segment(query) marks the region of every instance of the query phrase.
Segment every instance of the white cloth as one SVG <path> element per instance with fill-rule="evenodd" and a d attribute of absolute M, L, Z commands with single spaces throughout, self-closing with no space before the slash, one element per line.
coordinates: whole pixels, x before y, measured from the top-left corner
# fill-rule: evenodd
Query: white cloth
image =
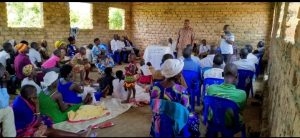
<path fill-rule="evenodd" d="M 6 69 L 7 63 L 6 65 L 6 60 L 10 58 L 10 54 L 8 53 L 4 50 L 3 49 L 0 53 L 0 62 Z"/>
<path fill-rule="evenodd" d="M 86 57 L 91 64 L 92 62 L 92 51 L 90 49 L 86 48 Z"/>
<path fill-rule="evenodd" d="M 162 59 L 163 55 L 168 54 L 170 54 L 174 56 L 172 51 L 170 47 L 157 45 L 149 45 L 151 46 L 147 46 L 144 53 L 143 57 L 145 61 L 145 63 L 150 62 L 155 70 L 160 70 L 160 66 Z"/>
<path fill-rule="evenodd" d="M 15 127 L 14 114 L 13 110 L 9 105 L 8 107 L 1 109 L 0 110 L 0 123 L 2 123 L 2 136 L 5 137 L 16 137 L 16 131 Z"/>
<path fill-rule="evenodd" d="M 161 69 L 161 73 L 164 77 L 169 78 L 173 77 L 181 72 L 184 66 L 184 62 L 182 60 L 176 59 L 169 59 L 165 61 L 162 65 Z"/>
<path fill-rule="evenodd" d="M 192 55 L 191 54 L 191 59 L 198 64 L 201 65 L 201 64 L 200 60 L 201 61 L 199 57 Z M 184 59 L 184 57 L 182 55 L 181 57 L 177 58 L 183 61 Z M 199 66 L 201 67 L 203 66 Z"/>
<path fill-rule="evenodd" d="M 255 64 L 252 62 L 246 59 L 241 59 L 232 63 L 238 66 L 237 67 L 238 69 L 249 70 L 255 72 L 256 68 L 255 70 Z"/>
<path fill-rule="evenodd" d="M 210 49 L 210 45 L 203 46 L 203 44 L 201 44 L 199 48 L 199 54 L 201 54 L 209 51 Z"/>
<path fill-rule="evenodd" d="M 233 54 L 233 46 L 231 44 L 227 43 L 225 39 L 222 38 L 220 44 L 221 54 Z M 232 33 L 229 35 L 225 35 L 225 38 L 229 40 L 234 41 L 235 38 L 233 34 Z"/>
<path fill-rule="evenodd" d="M 224 79 L 223 75 L 222 74 L 224 70 L 219 68 L 212 68 L 207 70 L 206 70 L 203 75 L 204 79 L 207 78 L 211 78 Z"/>
<path fill-rule="evenodd" d="M 118 50 L 123 50 L 121 49 L 125 47 L 125 46 L 124 42 L 119 40 L 113 40 L 115 39 L 111 40 L 110 44 L 111 42 L 111 48 L 113 52 L 117 51 Z"/>
<path fill-rule="evenodd" d="M 25 85 L 31 85 L 35 86 L 36 90 L 37 90 L 37 94 L 39 94 L 41 91 L 41 87 L 34 82 L 33 80 L 29 80 L 29 78 L 27 77 L 23 79 L 21 83 L 21 87 L 23 87 Z"/>
<path fill-rule="evenodd" d="M 28 55 L 31 62 L 35 67 L 36 69 L 37 67 L 36 62 L 42 62 L 41 54 L 36 50 L 32 48 L 30 48 L 29 51 Z"/>
<path fill-rule="evenodd" d="M 144 65 L 140 67 L 140 69 L 143 73 L 144 76 L 148 76 L 153 74 L 151 72 L 148 65 Z"/>
<path fill-rule="evenodd" d="M 168 47 L 170 47 L 173 52 L 176 52 L 176 43 L 172 42 L 174 43 L 168 43 Z"/>
<path fill-rule="evenodd" d="M 258 60 L 257 56 L 253 55 L 255 54 L 249 53 L 247 56 L 247 60 L 248 60 L 254 63 L 254 64 L 258 64 L 259 60 Z"/>
<path fill-rule="evenodd" d="M 117 98 L 122 100 L 126 100 L 127 96 L 128 93 L 126 92 L 123 85 L 124 85 L 124 80 L 119 81 L 119 79 L 114 79 L 112 83 L 113 85 L 113 91 L 112 96 L 113 98 Z"/>
<path fill-rule="evenodd" d="M 208 56 L 200 60 L 200 64 L 202 68 L 207 67 L 212 67 L 213 65 L 213 60 L 215 56 L 215 54 L 208 54 L 210 55 L 206 55 Z"/>

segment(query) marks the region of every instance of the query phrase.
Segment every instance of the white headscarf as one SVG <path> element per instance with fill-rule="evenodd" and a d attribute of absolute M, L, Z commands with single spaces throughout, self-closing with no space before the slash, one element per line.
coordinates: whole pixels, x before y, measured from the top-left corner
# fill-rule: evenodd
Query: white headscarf
<path fill-rule="evenodd" d="M 51 72 L 46 73 L 44 77 L 43 78 L 43 82 L 41 82 L 41 86 L 44 92 L 45 91 L 46 91 L 51 84 L 55 82 L 58 78 L 59 75 L 57 75 L 59 74 L 53 71 L 49 71 Z"/>
<path fill-rule="evenodd" d="M 184 66 L 184 65 L 183 61 L 182 61 L 178 59 L 169 59 L 167 60 L 162 64 L 161 69 L 161 74 L 166 78 L 170 78 L 175 76 L 181 72 Z"/>

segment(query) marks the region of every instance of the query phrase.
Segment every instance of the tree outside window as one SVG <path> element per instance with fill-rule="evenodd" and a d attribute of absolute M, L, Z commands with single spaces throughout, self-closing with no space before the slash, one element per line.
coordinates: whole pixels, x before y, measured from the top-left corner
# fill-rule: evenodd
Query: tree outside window
<path fill-rule="evenodd" d="M 30 28 L 41 28 L 44 26 L 43 21 L 43 14 L 42 3 L 40 2 L 6 2 L 7 14 L 7 21 L 8 27 L 12 27 L 16 28 L 23 27 Z"/>
<path fill-rule="evenodd" d="M 93 29 L 92 11 L 92 4 L 88 3 L 76 2 L 69 2 L 70 10 L 70 25 L 73 29 L 73 27 L 77 27 L 81 29 Z"/>
<path fill-rule="evenodd" d="M 112 30 L 124 30 L 125 28 L 125 10 L 123 9 L 110 7 L 109 10 L 109 29 Z"/>

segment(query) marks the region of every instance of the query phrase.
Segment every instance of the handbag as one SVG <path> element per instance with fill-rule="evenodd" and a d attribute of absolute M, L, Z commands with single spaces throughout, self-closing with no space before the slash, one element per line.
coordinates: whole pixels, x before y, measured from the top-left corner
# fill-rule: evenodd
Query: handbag
<path fill-rule="evenodd" d="M 7 88 L 0 88 L 0 109 L 2 109 L 8 107 L 9 103 L 9 95 L 7 91 Z"/>

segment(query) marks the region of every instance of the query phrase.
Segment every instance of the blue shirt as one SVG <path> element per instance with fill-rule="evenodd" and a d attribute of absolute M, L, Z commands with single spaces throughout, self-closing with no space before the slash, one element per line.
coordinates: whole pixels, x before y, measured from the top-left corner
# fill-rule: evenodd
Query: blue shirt
<path fill-rule="evenodd" d="M 67 47 L 68 51 L 67 49 L 68 53 L 68 55 L 70 58 L 74 58 L 73 57 L 77 52 L 76 46 L 71 44 L 70 43 Z"/>
<path fill-rule="evenodd" d="M 200 75 L 201 75 L 201 68 L 199 64 L 191 58 L 185 58 L 183 59 L 184 65 L 183 70 L 188 70 L 196 72 Z"/>

